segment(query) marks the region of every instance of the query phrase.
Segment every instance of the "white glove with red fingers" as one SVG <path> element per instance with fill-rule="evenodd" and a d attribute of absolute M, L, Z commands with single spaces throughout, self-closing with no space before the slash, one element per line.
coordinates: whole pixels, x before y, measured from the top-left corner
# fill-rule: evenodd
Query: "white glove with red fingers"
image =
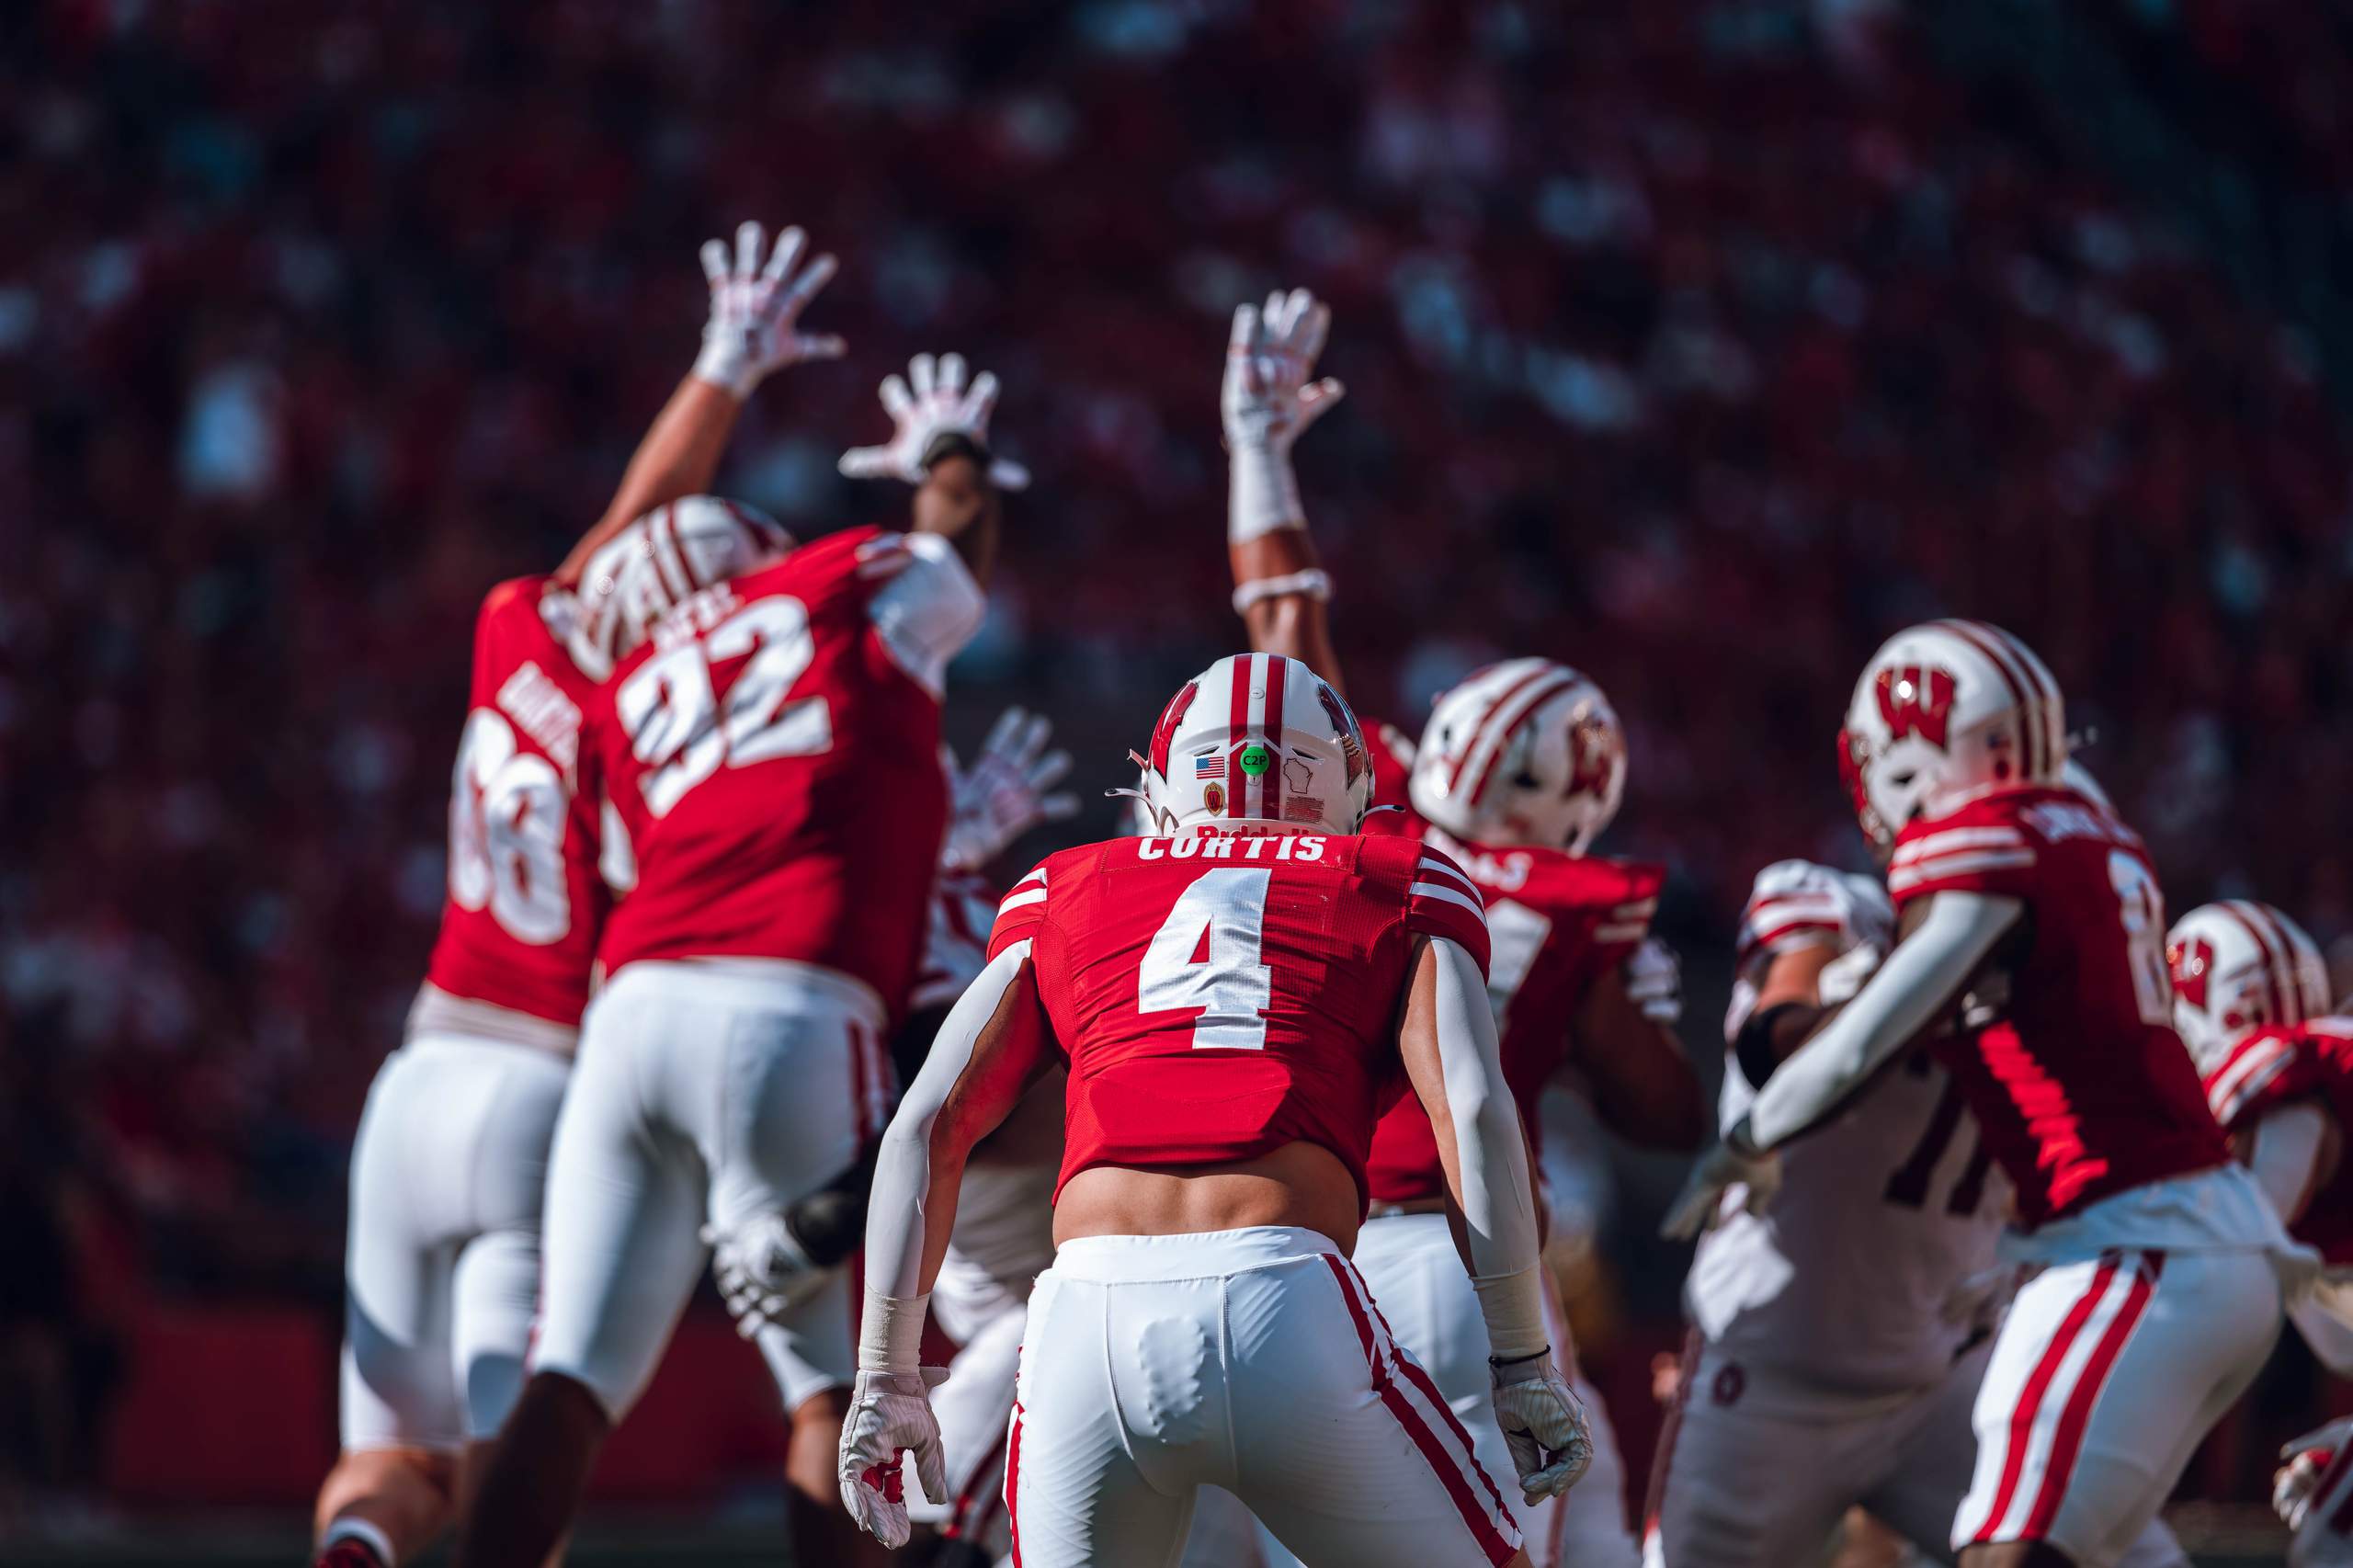
<path fill-rule="evenodd" d="M 1014 706 L 999 716 L 970 767 L 955 771 L 951 784 L 952 815 L 942 854 L 942 869 L 951 871 L 978 870 L 1033 825 L 1074 817 L 1080 806 L 1074 792 L 1048 792 L 1070 771 L 1072 758 L 1065 750 L 1044 751 L 1051 732 L 1051 721 Z"/>
<path fill-rule="evenodd" d="M 2339 1451 L 2353 1440 L 2353 1416 L 2341 1418 L 2290 1442 L 2281 1449 L 2281 1458 L 2287 1461 L 2276 1474 L 2272 1500 L 2276 1514 L 2292 1530 L 2301 1530 L 2313 1504 L 2322 1477 Z"/>
<path fill-rule="evenodd" d="M 1682 1006 L 1678 955 L 1659 937 L 1647 936 L 1624 963 L 1625 990 L 1629 999 L 1637 1004 L 1645 1017 L 1670 1028 L 1679 1021 Z"/>
<path fill-rule="evenodd" d="M 707 1225 L 699 1234 L 713 1249 L 712 1267 L 715 1282 L 742 1338 L 752 1339 L 758 1331 L 823 1290 L 839 1270 L 815 1264 L 793 1233 L 784 1214 L 769 1211 L 730 1233 Z"/>
<path fill-rule="evenodd" d="M 1221 398 L 1223 430 L 1232 462 L 1229 521 L 1229 542 L 1240 543 L 1286 527 L 1303 527 L 1303 512 L 1288 455 L 1298 436 L 1345 395 L 1342 384 L 1333 378 L 1310 381 L 1329 329 L 1329 310 L 1302 288 L 1270 295 L 1264 309 L 1245 303 L 1234 312 Z"/>
<path fill-rule="evenodd" d="M 1594 1454 L 1589 1420 L 1575 1392 L 1555 1367 L 1549 1350 L 1533 1357 L 1491 1365 L 1494 1405 L 1527 1504 L 1565 1494 L 1586 1471 Z"/>
<path fill-rule="evenodd" d="M 1745 1187 L 1742 1209 L 1750 1215 L 1764 1213 L 1777 1195 L 1782 1177 L 1779 1157 L 1771 1151 L 1756 1151 L 1743 1146 L 1744 1122 L 1698 1159 L 1660 1227 L 1660 1235 L 1670 1240 L 1693 1240 L 1715 1222 L 1725 1193 L 1735 1187 Z"/>
<path fill-rule="evenodd" d="M 912 1452 L 922 1494 L 935 1505 L 949 1501 L 939 1427 L 929 1401 L 929 1392 L 948 1378 L 947 1369 L 923 1368 L 914 1374 L 861 1369 L 857 1373 L 838 1449 L 837 1474 L 845 1506 L 857 1526 L 892 1550 L 905 1545 L 911 1531 L 904 1498 L 902 1454 Z"/>
<path fill-rule="evenodd" d="M 852 449 L 839 459 L 838 470 L 847 477 L 897 479 L 912 484 L 922 484 L 934 445 L 944 437 L 960 437 L 984 451 L 988 449 L 988 426 L 1000 388 L 995 374 L 984 370 L 967 382 L 967 364 L 959 353 L 942 355 L 918 354 L 911 359 L 906 379 L 892 373 L 880 385 L 880 398 L 895 426 L 890 442 L 880 446 Z M 1021 490 L 1030 483 L 1028 471 L 1018 463 L 993 457 L 988 468 L 988 481 L 1000 490 Z"/>
<path fill-rule="evenodd" d="M 746 399 L 767 374 L 797 361 L 836 358 L 846 351 L 842 337 L 831 335 L 805 335 L 797 331 L 798 318 L 837 269 L 835 256 L 824 253 L 800 267 L 808 236 L 798 226 L 783 229 L 763 264 L 767 235 L 761 223 L 746 221 L 738 226 L 733 254 L 721 239 L 707 240 L 699 253 L 710 290 L 710 313 L 693 375 Z"/>

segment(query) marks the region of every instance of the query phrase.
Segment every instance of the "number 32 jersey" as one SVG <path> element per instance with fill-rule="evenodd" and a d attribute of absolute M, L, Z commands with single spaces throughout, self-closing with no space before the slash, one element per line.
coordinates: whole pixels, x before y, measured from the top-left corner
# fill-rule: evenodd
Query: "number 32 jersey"
<path fill-rule="evenodd" d="M 1001 905 L 988 949 L 992 959 L 1014 943 L 1029 939 L 1040 995 L 1054 1036 L 1069 1058 L 1065 1153 L 1056 1188 L 1090 1165 L 1178 1166 L 1246 1160 L 1300 1140 L 1320 1144 L 1343 1161 L 1369 1202 L 1365 1165 L 1376 1119 L 1405 1089 L 1394 1031 L 1417 937 L 1441 936 L 1465 948 L 1485 973 L 1489 945 L 1479 894 L 1456 864 L 1413 840 L 1391 836 L 1267 835 L 1118 839 L 1054 854 L 1016 883 Z"/>
<path fill-rule="evenodd" d="M 683 600 L 613 672 L 593 714 L 609 793 L 635 852 L 636 884 L 609 918 L 599 956 L 609 972 L 634 960 L 731 957 L 790 960 L 824 967 L 863 983 L 895 1014 L 914 975 L 949 804 L 940 762 L 940 688 L 947 663 L 978 626 L 984 606 L 979 590 L 947 540 L 859 528 L 802 545 L 783 559 Z"/>
<path fill-rule="evenodd" d="M 2172 992 L 2163 950 L 2165 916 L 2156 878 L 2138 835 L 2100 806 L 2065 788 L 2028 788 L 1984 797 L 1938 820 L 1913 824 L 1900 835 L 1888 876 L 1896 908 L 1945 891 L 2007 896 L 2027 905 L 2025 921 L 1993 962 L 2006 977 L 2008 996 L 1985 998 L 1996 1021 L 1939 1051 L 1960 1083 L 1991 1150 L 2015 1183 L 2018 1223 L 2029 1231 L 2123 1190 L 2224 1165 L 2229 1156 L 2188 1051 L 2172 1028 Z"/>
<path fill-rule="evenodd" d="M 449 819 L 448 899 L 412 1028 L 450 1028 L 567 1050 L 582 1014 L 608 893 L 597 872 L 598 833 L 593 780 L 584 788 L 583 770 L 594 770 L 595 757 L 583 741 L 584 714 L 597 689 L 546 626 L 540 609 L 550 578 L 532 575 L 501 583 L 485 597 L 475 631 L 469 710 L 454 770 Z"/>

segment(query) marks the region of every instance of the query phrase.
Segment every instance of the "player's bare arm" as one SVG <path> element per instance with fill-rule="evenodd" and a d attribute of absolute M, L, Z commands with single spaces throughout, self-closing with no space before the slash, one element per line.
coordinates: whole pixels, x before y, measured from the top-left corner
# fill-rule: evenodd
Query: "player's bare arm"
<path fill-rule="evenodd" d="M 1245 622 L 1253 650 L 1295 657 L 1343 690 L 1327 619 L 1330 585 L 1308 530 L 1290 451 L 1298 436 L 1345 394 L 1336 379 L 1310 380 L 1329 327 L 1329 310 L 1302 289 L 1271 295 L 1263 310 L 1245 303 L 1235 311 L 1221 397 L 1222 418 L 1230 463 L 1229 556 L 1235 585 L 1233 605 Z"/>
<path fill-rule="evenodd" d="M 1680 1152 L 1695 1150 L 1707 1135 L 1708 1115 L 1699 1076 L 1676 1034 L 1632 995 L 1625 976 L 1614 971 L 1597 979 L 1580 1001 L 1573 1026 L 1575 1046 L 1571 1060 L 1580 1071 L 1602 1122 L 1637 1146 Z"/>
<path fill-rule="evenodd" d="M 1946 891 L 1906 908 L 1908 932 L 1870 981 L 1770 1075 L 1747 1116 L 1698 1163 L 1661 1230 L 1669 1237 L 1688 1238 L 1705 1226 L 1726 1188 L 1746 1185 L 1752 1211 L 1769 1205 L 1779 1175 L 1768 1156 L 1775 1148 L 1824 1120 L 1960 999 L 1988 960 L 2026 917 L 2023 901 L 2001 895 Z"/>
<path fill-rule="evenodd" d="M 2283 1221 L 2292 1227 L 2303 1218 L 2314 1196 L 2334 1179 L 2342 1155 L 2342 1142 L 2323 1107 L 2310 1102 L 2283 1106 L 2268 1113 L 2256 1127 L 2234 1140 L 2235 1153 L 2249 1168 Z"/>
<path fill-rule="evenodd" d="M 1567 1492 L 1591 1461 L 1592 1446 L 1583 1408 L 1557 1369 L 1560 1356 L 1549 1342 L 1545 1323 L 1537 1219 L 1529 1174 L 1529 1157 L 1514 1099 L 1503 1074 L 1498 1040 L 1478 963 L 1459 946 L 1444 937 L 1427 937 L 1416 953 L 1399 1025 L 1398 1047 L 1414 1091 L 1429 1115 L 1449 1194 L 1461 1223 L 1458 1234 L 1488 1333 L 1496 1410 L 1528 1501 Z"/>
<path fill-rule="evenodd" d="M 574 585 L 595 552 L 637 517 L 666 503 L 709 491 L 744 405 L 765 376 L 795 362 L 837 358 L 845 350 L 839 336 L 798 333 L 798 318 L 837 269 L 835 256 L 824 253 L 801 265 L 808 238 L 798 226 L 784 229 L 769 251 L 762 224 L 747 221 L 738 227 L 733 250 L 717 238 L 705 243 L 699 255 L 710 290 L 710 313 L 697 362 L 663 407 L 633 455 L 605 514 L 573 548 L 554 574 L 561 584 Z"/>
<path fill-rule="evenodd" d="M 899 1473 L 902 1451 L 914 1452 L 919 1483 L 934 1503 L 947 1502 L 945 1461 L 927 1390 L 945 1374 L 920 1367 L 921 1339 L 930 1292 L 949 1244 L 964 1162 L 973 1145 L 999 1125 L 1050 1062 L 1051 1052 L 1026 940 L 1011 945 L 987 966 L 953 1008 L 882 1139 L 868 1221 L 866 1288 L 858 1346 L 858 1369 L 839 1445 L 837 1472 L 845 1505 L 858 1524 L 892 1549 L 904 1545 L 911 1532 Z"/>

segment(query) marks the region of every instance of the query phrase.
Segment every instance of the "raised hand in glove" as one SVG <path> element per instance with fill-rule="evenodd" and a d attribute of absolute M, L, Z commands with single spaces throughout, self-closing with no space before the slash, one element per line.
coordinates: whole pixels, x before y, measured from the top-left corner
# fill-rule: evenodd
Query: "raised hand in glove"
<path fill-rule="evenodd" d="M 1050 720 L 1015 706 L 999 716 L 969 768 L 956 770 L 951 784 L 952 812 L 942 857 L 943 868 L 952 871 L 976 870 L 992 861 L 1022 834 L 1041 822 L 1063 821 L 1077 813 L 1080 802 L 1074 792 L 1049 792 L 1069 771 L 1073 762 L 1067 751 L 1044 749 L 1052 731 Z"/>
<path fill-rule="evenodd" d="M 720 239 L 706 241 L 699 253 L 710 290 L 710 312 L 693 374 L 746 399 L 767 374 L 797 361 L 837 358 L 846 351 L 842 337 L 831 335 L 806 335 L 797 332 L 798 318 L 837 269 L 835 256 L 824 253 L 800 266 L 808 237 L 800 227 L 788 227 L 778 235 L 772 253 L 767 249 L 765 227 L 748 220 L 738 226 L 733 254 Z"/>
<path fill-rule="evenodd" d="M 924 1368 L 915 1374 L 861 1370 L 857 1373 L 838 1449 L 837 1475 L 846 1508 L 858 1526 L 891 1549 L 902 1548 L 910 1537 L 910 1523 L 904 1499 L 902 1453 L 912 1452 L 923 1494 L 936 1505 L 949 1501 L 939 1428 L 929 1401 L 929 1392 L 948 1377 L 946 1369 Z"/>
<path fill-rule="evenodd" d="M 1330 310 L 1302 288 L 1270 295 L 1264 309 L 1245 303 L 1234 312 L 1221 402 L 1224 436 L 1230 449 L 1260 445 L 1283 453 L 1313 421 L 1340 401 L 1346 390 L 1336 378 L 1310 381 L 1329 330 Z"/>
<path fill-rule="evenodd" d="M 895 425 L 891 441 L 880 446 L 852 449 L 839 459 L 839 472 L 851 478 L 892 478 L 920 485 L 942 442 L 956 441 L 985 453 L 988 448 L 988 426 L 1000 388 L 994 373 L 983 371 L 967 383 L 967 365 L 961 355 L 950 353 L 938 357 L 920 353 L 911 359 L 906 379 L 892 373 L 880 384 L 881 402 Z M 992 457 L 987 465 L 988 481 L 1000 490 L 1023 490 L 1029 483 L 1029 472 L 1017 463 Z"/>
<path fill-rule="evenodd" d="M 1553 1364 L 1549 1351 L 1516 1361 L 1491 1364 L 1495 1407 L 1527 1504 L 1565 1494 L 1584 1473 L 1592 1460 L 1593 1448 L 1588 1419 L 1575 1393 Z"/>

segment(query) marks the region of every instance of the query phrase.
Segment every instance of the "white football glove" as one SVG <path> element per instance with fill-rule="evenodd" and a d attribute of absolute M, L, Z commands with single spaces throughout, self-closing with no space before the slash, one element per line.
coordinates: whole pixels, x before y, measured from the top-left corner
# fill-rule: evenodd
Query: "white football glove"
<path fill-rule="evenodd" d="M 961 436 L 984 449 L 988 444 L 988 426 L 1000 388 L 995 374 L 984 370 L 966 383 L 967 366 L 960 353 L 938 357 L 918 353 L 910 362 L 906 379 L 892 373 L 881 384 L 880 398 L 895 426 L 891 441 L 881 446 L 851 449 L 839 459 L 838 471 L 851 478 L 891 478 L 919 485 L 925 481 L 925 460 L 934 442 L 945 435 Z M 1028 471 L 1018 463 L 993 457 L 987 478 L 999 490 L 1021 490 L 1030 483 Z"/>
<path fill-rule="evenodd" d="M 915 1374 L 861 1370 L 857 1373 L 838 1449 L 837 1475 L 846 1507 L 858 1527 L 892 1550 L 906 1544 L 911 1528 L 904 1500 L 902 1452 L 912 1451 L 924 1496 L 938 1506 L 949 1500 L 939 1428 L 929 1401 L 929 1391 L 948 1378 L 947 1369 L 924 1368 Z"/>
<path fill-rule="evenodd" d="M 1885 952 L 1874 943 L 1865 943 L 1852 949 L 1825 965 L 1817 972 L 1816 994 L 1818 1005 L 1826 1007 L 1843 1004 L 1857 994 L 1884 960 Z"/>
<path fill-rule="evenodd" d="M 1715 1222 L 1724 1193 L 1735 1187 L 1746 1187 L 1742 1206 L 1748 1214 L 1761 1214 L 1769 1207 L 1781 1183 L 1781 1166 L 1777 1153 L 1746 1154 L 1722 1142 L 1699 1156 L 1661 1226 L 1660 1234 L 1668 1240 L 1691 1240 Z"/>
<path fill-rule="evenodd" d="M 2338 1451 L 2353 1439 L 2353 1416 L 2337 1419 L 2283 1446 L 2280 1457 L 2288 1462 L 2277 1472 L 2272 1497 L 2275 1512 L 2291 1530 L 2301 1530 L 2322 1476 Z"/>
<path fill-rule="evenodd" d="M 1221 402 L 1224 437 L 1231 449 L 1260 445 L 1285 453 L 1302 433 L 1345 395 L 1343 384 L 1334 378 L 1309 381 L 1329 332 L 1330 310 L 1304 289 L 1271 293 L 1263 310 L 1246 303 L 1234 311 Z"/>
<path fill-rule="evenodd" d="M 843 338 L 834 335 L 803 335 L 795 331 L 798 318 L 837 269 L 834 256 L 821 254 L 794 274 L 808 240 L 799 226 L 783 229 L 763 267 L 761 258 L 767 235 L 760 222 L 746 221 L 738 226 L 733 256 L 722 240 L 707 240 L 699 253 L 710 290 L 710 312 L 693 374 L 745 399 L 767 373 L 798 361 L 837 358 L 846 351 Z"/>
<path fill-rule="evenodd" d="M 713 1247 L 713 1278 L 743 1339 L 752 1339 L 758 1331 L 823 1290 L 838 1270 L 815 1264 L 792 1233 L 784 1215 L 769 1211 L 731 1233 L 708 1225 L 699 1232 L 702 1242 Z"/>
<path fill-rule="evenodd" d="M 1074 792 L 1047 792 L 1069 772 L 1073 759 L 1065 750 L 1044 751 L 1052 729 L 1050 720 L 1013 706 L 999 716 L 970 767 L 955 770 L 951 784 L 952 812 L 942 856 L 942 868 L 953 871 L 978 870 L 1033 825 L 1074 817 L 1080 806 Z"/>
<path fill-rule="evenodd" d="M 1650 935 L 1625 961 L 1623 968 L 1626 994 L 1639 1006 L 1644 1017 L 1670 1028 L 1679 1021 L 1682 1006 L 1678 955 L 1660 938 Z"/>
<path fill-rule="evenodd" d="M 1586 1471 L 1594 1452 L 1588 1418 L 1575 1392 L 1553 1364 L 1549 1351 L 1538 1356 L 1491 1366 L 1495 1409 L 1514 1463 L 1525 1502 L 1532 1506 L 1544 1498 L 1564 1494 Z"/>

